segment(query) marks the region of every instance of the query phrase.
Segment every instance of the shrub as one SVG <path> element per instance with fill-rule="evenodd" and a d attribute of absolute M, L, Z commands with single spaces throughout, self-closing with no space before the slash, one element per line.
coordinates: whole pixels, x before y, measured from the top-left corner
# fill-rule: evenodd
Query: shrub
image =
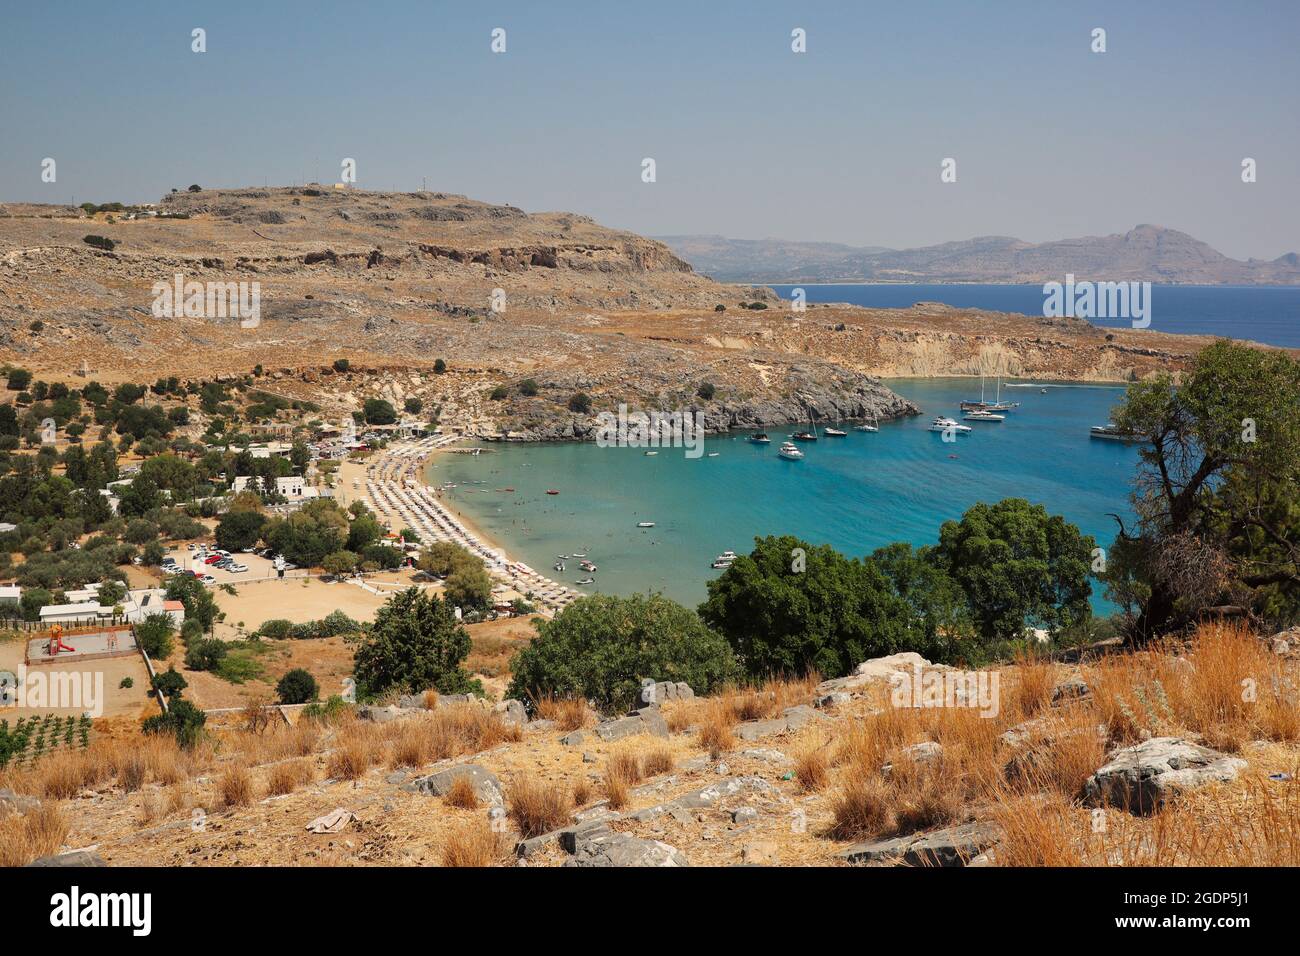
<path fill-rule="evenodd" d="M 704 382 L 698 387 L 697 392 L 698 397 L 706 401 L 713 400 L 716 390 L 714 385 L 710 382 Z"/>
<path fill-rule="evenodd" d="M 437 596 L 429 596 L 414 587 L 394 595 L 378 611 L 368 633 L 351 638 L 356 645 L 354 670 L 357 682 L 370 694 L 397 688 L 413 693 L 432 688 L 442 693 L 462 693 L 481 689 L 460 666 L 468 655 L 471 645 L 469 634 L 456 618 L 452 606 Z"/>
<path fill-rule="evenodd" d="M 497 385 L 490 394 L 490 399 L 496 401 L 504 400 L 507 396 L 508 392 L 505 386 Z"/>
<path fill-rule="evenodd" d="M 116 245 L 115 241 L 107 237 L 92 234 L 84 237 L 83 242 L 93 247 L 108 251 L 114 249 Z"/>
<path fill-rule="evenodd" d="M 204 713 L 187 700 L 178 697 L 170 702 L 168 713 L 147 718 L 142 724 L 143 732 L 153 734 L 169 734 L 174 736 L 178 745 L 184 748 L 191 748 L 198 742 L 206 721 Z"/>
<path fill-rule="evenodd" d="M 177 698 L 188 687 L 188 683 L 181 674 L 176 671 L 174 667 L 170 667 L 167 671 L 158 674 L 152 679 L 153 688 L 168 698 Z"/>
<path fill-rule="evenodd" d="M 593 406 L 592 400 L 585 392 L 578 392 L 571 397 L 568 403 L 569 410 L 576 413 L 585 414 L 589 413 Z"/>
<path fill-rule="evenodd" d="M 520 394 L 529 397 L 535 397 L 539 392 L 539 385 L 534 379 L 530 378 L 524 380 L 519 387 Z"/>
<path fill-rule="evenodd" d="M 286 639 L 293 635 L 294 622 L 287 619 L 272 619 L 264 622 L 257 632 L 260 637 L 279 640 Z"/>
<path fill-rule="evenodd" d="M 170 618 L 164 614 L 152 614 L 133 626 L 137 644 L 153 659 L 164 659 L 170 656 L 173 647 L 172 638 L 174 627 Z"/>
<path fill-rule="evenodd" d="M 314 677 L 305 669 L 297 668 L 287 672 L 279 681 L 276 688 L 277 696 L 282 704 L 302 704 L 315 700 L 319 692 L 319 687 Z"/>
<path fill-rule="evenodd" d="M 508 696 L 533 701 L 547 695 L 564 698 L 586 698 L 605 711 L 624 711 L 638 702 L 643 680 L 684 681 L 700 693 L 706 693 L 734 675 L 735 659 L 723 638 L 706 627 L 694 612 L 660 595 L 623 597 L 601 595 L 577 600 L 552 620 L 540 623 L 538 637 L 512 659 L 511 670 L 515 674 Z"/>
<path fill-rule="evenodd" d="M 202 671 L 210 671 L 215 669 L 227 655 L 228 649 L 224 641 L 213 638 L 196 641 L 187 651 L 185 658 L 185 666 L 191 670 Z"/>

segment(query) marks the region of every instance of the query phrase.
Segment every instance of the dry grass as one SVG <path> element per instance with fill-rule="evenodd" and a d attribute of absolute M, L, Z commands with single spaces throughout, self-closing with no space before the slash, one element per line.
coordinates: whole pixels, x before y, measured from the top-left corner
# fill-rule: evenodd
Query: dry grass
<path fill-rule="evenodd" d="M 333 778 L 344 780 L 357 780 L 375 763 L 382 749 L 379 733 L 374 729 L 374 725 L 359 723 L 340 731 L 335 747 L 327 762 L 327 775 Z"/>
<path fill-rule="evenodd" d="M 603 784 L 607 803 L 611 810 L 622 810 L 628 805 L 630 798 L 630 786 L 624 777 L 611 773 L 607 766 L 604 776 Z"/>
<path fill-rule="evenodd" d="M 271 766 L 267 775 L 267 796 L 279 796 L 286 795 L 312 782 L 315 777 L 315 766 L 312 760 L 301 758 L 279 762 Z"/>
<path fill-rule="evenodd" d="M 234 765 L 224 769 L 217 782 L 217 794 L 220 805 L 224 808 L 229 808 L 245 806 L 253 801 L 253 788 L 250 774 L 243 765 Z"/>
<path fill-rule="evenodd" d="M 795 756 L 794 773 L 796 782 L 803 793 L 815 793 L 824 789 L 830 781 L 830 757 L 828 741 L 807 745 L 798 750 Z"/>
<path fill-rule="evenodd" d="M 25 866 L 36 859 L 56 854 L 64 844 L 71 826 L 57 804 L 47 802 L 24 814 L 11 814 L 0 819 L 0 867 L 16 867 Z"/>
<path fill-rule="evenodd" d="M 1052 691 L 1057 682 L 1055 672 L 1051 661 L 1019 651 L 1015 658 L 1014 678 L 1006 704 L 1012 718 L 1028 719 L 1050 706 Z"/>
<path fill-rule="evenodd" d="M 558 698 L 548 695 L 539 698 L 534 702 L 538 718 L 555 721 L 560 730 L 569 731 L 581 729 L 595 722 L 595 715 L 583 698 Z"/>
<path fill-rule="evenodd" d="M 734 712 L 725 700 L 712 699 L 707 702 L 699 722 L 698 743 L 715 759 L 735 746 L 735 740 L 732 728 L 736 722 Z"/>
<path fill-rule="evenodd" d="M 523 775 L 517 775 L 510 783 L 507 795 L 508 814 L 525 838 L 534 837 L 561 827 L 570 822 L 572 807 L 571 794 L 555 783 L 548 783 Z"/>
<path fill-rule="evenodd" d="M 573 786 L 572 794 L 575 807 L 580 808 L 590 802 L 591 798 L 590 783 L 584 778 L 580 778 Z"/>
<path fill-rule="evenodd" d="M 493 830 L 487 821 L 479 819 L 454 824 L 443 842 L 441 852 L 442 865 L 448 867 L 490 867 L 499 862 L 504 855 L 503 842 L 499 834 Z"/>
<path fill-rule="evenodd" d="M 607 776 L 615 776 L 623 780 L 629 785 L 640 783 L 644 776 L 642 764 L 639 755 L 630 749 L 624 748 L 615 751 L 610 754 L 607 761 L 606 772 Z"/>
<path fill-rule="evenodd" d="M 479 800 L 472 780 L 466 775 L 455 778 L 443 798 L 444 804 L 464 809 L 476 809 L 479 805 Z"/>
<path fill-rule="evenodd" d="M 651 777 L 671 772 L 675 764 L 675 760 L 672 750 L 664 744 L 649 748 L 642 756 L 641 770 L 645 777 Z"/>

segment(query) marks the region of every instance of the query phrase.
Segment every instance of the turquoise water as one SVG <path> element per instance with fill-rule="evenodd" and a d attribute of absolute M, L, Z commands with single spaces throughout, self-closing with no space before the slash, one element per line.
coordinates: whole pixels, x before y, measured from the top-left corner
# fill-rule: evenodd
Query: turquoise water
<path fill-rule="evenodd" d="M 957 518 L 975 502 L 1021 496 L 1065 517 L 1108 548 L 1117 528 L 1107 512 L 1129 515 L 1128 494 L 1137 459 L 1135 447 L 1088 438 L 1088 427 L 1107 422 L 1110 408 L 1124 395 L 1121 388 L 1066 385 L 1004 389 L 1002 397 L 1023 402 L 1003 423 L 976 423 L 972 434 L 949 444 L 927 427 L 936 414 L 956 416 L 959 400 L 978 397 L 979 382 L 966 379 L 895 379 L 886 383 L 922 408 L 922 416 L 881 424 L 879 433 L 849 432 L 848 436 L 801 444 L 806 459 L 794 463 L 777 457 L 779 442 L 795 428 L 770 428 L 771 446 L 753 446 L 740 434 L 706 439 L 704 451 L 718 456 L 687 459 L 681 449 L 663 449 L 650 458 L 641 449 L 601 448 L 592 443 L 491 445 L 488 455 L 435 455 L 428 472 L 430 483 L 457 483 L 444 497 L 449 507 L 475 523 L 516 558 L 571 587 L 585 575 L 572 560 L 563 574 L 551 570 L 557 555 L 586 550 L 597 567 L 595 584 L 578 590 L 624 594 L 656 590 L 691 606 L 705 598 L 705 582 L 719 573 L 708 566 L 721 551 L 749 552 L 755 536 L 788 533 L 859 556 L 893 541 L 933 544 L 943 521 Z M 635 527 L 643 519 L 656 522 L 648 531 Z"/>

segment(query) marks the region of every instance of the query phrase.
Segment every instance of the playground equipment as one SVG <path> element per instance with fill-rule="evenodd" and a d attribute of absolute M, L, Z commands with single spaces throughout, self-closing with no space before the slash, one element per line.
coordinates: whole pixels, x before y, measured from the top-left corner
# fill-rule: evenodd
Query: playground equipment
<path fill-rule="evenodd" d="M 52 658 L 61 652 L 68 652 L 75 653 L 76 649 L 62 641 L 64 630 L 62 626 L 56 623 L 51 627 L 49 644 L 47 652 Z"/>

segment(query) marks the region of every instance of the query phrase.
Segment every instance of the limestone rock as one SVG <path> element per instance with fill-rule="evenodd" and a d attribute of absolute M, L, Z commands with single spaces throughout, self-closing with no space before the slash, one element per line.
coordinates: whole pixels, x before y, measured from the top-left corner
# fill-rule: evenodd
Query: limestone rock
<path fill-rule="evenodd" d="M 479 765 L 471 764 L 461 764 L 416 779 L 403 788 L 409 791 L 438 796 L 443 796 L 449 791 L 457 779 L 464 777 L 470 779 L 479 800 L 491 804 L 501 804 L 503 800 L 503 792 L 499 779 L 492 773 Z"/>
<path fill-rule="evenodd" d="M 684 867 L 689 865 L 685 854 L 673 846 L 659 841 L 640 839 L 628 833 L 617 832 L 584 840 L 578 844 L 574 856 L 563 865 L 573 867 Z"/>
<path fill-rule="evenodd" d="M 1211 783 L 1232 781 L 1246 765 L 1245 761 L 1177 737 L 1157 737 L 1111 753 L 1106 764 L 1097 770 L 1084 784 L 1083 799 L 1088 806 L 1112 806 L 1137 814 L 1148 814 L 1160 808 L 1179 793 Z"/>

